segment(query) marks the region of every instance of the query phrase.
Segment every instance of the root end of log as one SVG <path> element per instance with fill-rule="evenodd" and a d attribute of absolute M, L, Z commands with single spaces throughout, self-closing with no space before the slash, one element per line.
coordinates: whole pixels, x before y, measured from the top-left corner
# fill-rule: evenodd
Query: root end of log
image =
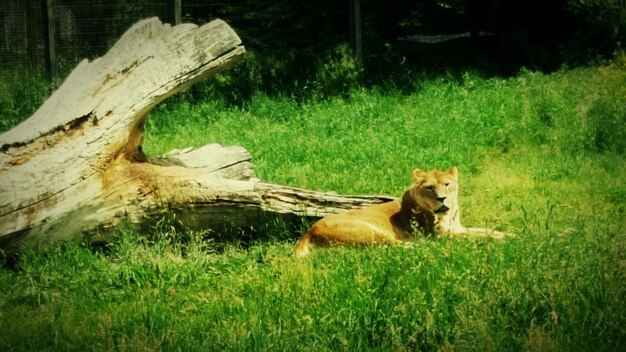
<path fill-rule="evenodd" d="M 43 243 L 57 240 L 80 238 L 107 231 L 125 223 L 136 224 L 150 223 L 169 213 L 182 213 L 191 226 L 205 227 L 223 224 L 246 227 L 258 226 L 264 213 L 313 217 L 390 200 L 386 197 L 347 197 L 263 183 L 256 179 L 250 154 L 242 147 L 225 147 L 215 144 L 173 151 L 161 158 L 147 157 L 142 150 L 145 118 L 153 106 L 180 90 L 230 67 L 242 58 L 245 51 L 238 36 L 224 21 L 216 20 L 202 26 L 186 24 L 173 27 L 153 18 L 139 22 L 130 28 L 103 57 L 91 61 L 83 60 L 68 77 L 61 87 L 28 119 L 13 129 L 0 135 L 0 249 L 7 253 L 14 251 L 23 243 Z"/>

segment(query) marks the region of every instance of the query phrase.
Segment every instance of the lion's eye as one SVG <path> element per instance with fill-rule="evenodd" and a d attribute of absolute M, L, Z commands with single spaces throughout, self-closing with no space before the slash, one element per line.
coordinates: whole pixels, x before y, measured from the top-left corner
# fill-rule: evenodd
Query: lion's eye
<path fill-rule="evenodd" d="M 430 185 L 428 186 L 426 186 L 425 189 L 431 191 L 431 192 L 435 192 L 435 190 L 434 186 Z"/>
<path fill-rule="evenodd" d="M 449 183 L 445 183 L 444 186 L 447 187 L 451 184 Z"/>

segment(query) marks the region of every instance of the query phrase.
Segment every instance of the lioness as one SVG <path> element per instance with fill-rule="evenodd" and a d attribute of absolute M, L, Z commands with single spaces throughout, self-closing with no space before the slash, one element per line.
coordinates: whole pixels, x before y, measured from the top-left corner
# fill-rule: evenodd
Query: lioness
<path fill-rule="evenodd" d="M 401 243 L 415 239 L 416 232 L 426 235 L 435 234 L 453 236 L 483 237 L 502 238 L 506 236 L 504 233 L 482 228 L 466 228 L 461 223 L 458 202 L 458 172 L 456 166 L 446 171 L 434 170 L 426 172 L 419 169 L 413 171 L 414 183 L 408 188 L 400 199 L 360 209 L 351 210 L 344 213 L 328 215 L 315 223 L 296 244 L 295 253 L 299 258 L 308 255 L 312 247 L 333 244 L 344 244 Z"/>

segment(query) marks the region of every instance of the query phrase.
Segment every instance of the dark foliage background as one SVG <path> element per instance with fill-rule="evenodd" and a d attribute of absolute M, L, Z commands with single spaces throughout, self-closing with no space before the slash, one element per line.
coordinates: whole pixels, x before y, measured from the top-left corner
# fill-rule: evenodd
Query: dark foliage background
<path fill-rule="evenodd" d="M 419 76 L 473 70 L 489 76 L 514 74 L 523 67 L 535 70 L 552 71 L 564 65 L 575 66 L 610 56 L 623 40 L 626 20 L 626 3 L 622 0 L 556 0 L 552 1 L 460 0 L 385 1 L 379 0 L 361 0 L 364 65 L 358 65 L 353 59 L 350 40 L 350 0 L 314 0 L 305 2 L 289 0 L 260 1 L 256 0 L 181 0 L 183 22 L 202 23 L 218 17 L 226 20 L 238 32 L 249 52 L 246 62 L 219 79 L 197 87 L 185 98 L 200 99 L 217 89 L 222 97 L 231 102 L 242 103 L 256 92 L 294 96 L 299 99 L 344 94 L 356 84 L 377 85 L 410 91 L 419 84 Z M 93 58 L 102 55 L 126 29 L 141 18 L 157 16 L 166 22 L 173 22 L 173 0 L 95 0 L 87 2 L 79 0 L 52 0 L 52 11 L 54 15 L 57 76 L 63 77 L 83 58 Z M 46 65 L 45 0 L 2 0 L 0 10 L 0 72 L 13 74 L 21 69 L 45 72 Z M 401 39 L 414 34 L 449 34 L 470 32 L 473 36 L 440 44 L 421 43 Z"/>

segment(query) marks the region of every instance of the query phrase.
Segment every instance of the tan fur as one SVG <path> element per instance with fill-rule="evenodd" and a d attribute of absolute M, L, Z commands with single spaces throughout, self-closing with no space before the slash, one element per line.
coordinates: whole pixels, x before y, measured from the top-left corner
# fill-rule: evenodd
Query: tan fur
<path fill-rule="evenodd" d="M 465 228 L 461 223 L 458 202 L 458 172 L 456 166 L 446 171 L 434 170 L 427 172 L 417 169 L 413 171 L 414 182 L 405 192 L 401 198 L 390 202 L 327 216 L 316 222 L 296 244 L 295 252 L 298 257 L 307 256 L 313 247 L 341 244 L 368 244 L 387 243 L 396 244 L 414 240 L 418 234 L 428 235 L 433 234 L 453 236 L 483 237 L 502 238 L 507 235 L 500 232 L 481 228 Z"/>

